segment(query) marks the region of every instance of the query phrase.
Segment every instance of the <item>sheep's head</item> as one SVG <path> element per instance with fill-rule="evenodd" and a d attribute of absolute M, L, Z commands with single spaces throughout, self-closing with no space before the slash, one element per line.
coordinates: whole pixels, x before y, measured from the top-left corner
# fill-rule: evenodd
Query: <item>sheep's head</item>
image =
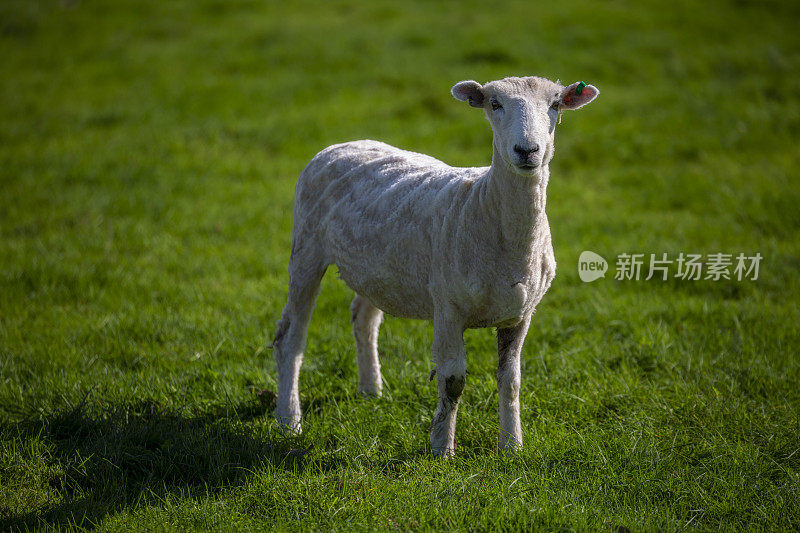
<path fill-rule="evenodd" d="M 554 135 L 559 113 L 565 110 L 577 109 L 591 102 L 599 93 L 596 87 L 578 81 L 566 87 L 541 77 L 511 77 L 481 85 L 474 81 L 461 81 L 450 90 L 456 99 L 469 102 L 471 106 L 484 109 L 493 129 L 494 137 L 493 145 L 495 153 L 518 174 L 529 176 L 540 166 L 549 164 L 554 152 Z"/>

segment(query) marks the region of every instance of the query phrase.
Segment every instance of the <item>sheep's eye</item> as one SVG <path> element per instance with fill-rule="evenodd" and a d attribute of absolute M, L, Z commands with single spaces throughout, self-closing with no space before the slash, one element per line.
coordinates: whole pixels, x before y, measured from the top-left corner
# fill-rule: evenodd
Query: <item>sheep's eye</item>
<path fill-rule="evenodd" d="M 557 110 L 558 110 L 560 105 L 560 101 L 556 100 L 551 106 L 552 109 Z"/>
<path fill-rule="evenodd" d="M 495 110 L 502 109 L 502 105 L 497 101 L 495 100 L 491 100 L 491 106 L 492 110 Z"/>

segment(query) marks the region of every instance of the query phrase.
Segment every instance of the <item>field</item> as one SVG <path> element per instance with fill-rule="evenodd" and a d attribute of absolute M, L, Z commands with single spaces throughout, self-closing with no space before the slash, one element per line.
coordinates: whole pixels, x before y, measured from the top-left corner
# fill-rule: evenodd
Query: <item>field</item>
<path fill-rule="evenodd" d="M 0 3 L 0 529 L 204 530 L 558 530 L 562 531 L 793 530 L 800 529 L 800 151 L 800 44 L 797 2 L 513 2 L 495 5 L 477 2 L 69 1 L 14 1 Z M 387 317 L 380 336 L 385 396 L 374 401 L 360 397 L 349 313 L 351 292 L 330 268 L 312 322 L 300 386 L 305 432 L 301 437 L 283 436 L 270 417 L 277 377 L 269 344 L 286 296 L 294 182 L 307 161 L 325 145 L 361 138 L 375 138 L 465 167 L 489 164 L 492 132 L 480 112 L 450 97 L 455 81 L 530 74 L 595 84 L 602 93 L 589 107 L 563 116 L 547 198 L 559 275 L 535 315 L 524 349 L 522 400 L 525 449 L 514 456 L 497 452 L 496 342 L 490 329 L 466 332 L 469 377 L 459 413 L 456 458 L 441 462 L 430 457 L 427 432 L 436 402 L 436 386 L 428 382 L 432 328 L 428 323 Z M 617 255 L 679 253 L 762 255 L 758 279 L 684 280 L 632 280 L 613 279 Z M 585 284 L 578 276 L 578 256 L 592 250 L 610 262 L 606 278 Z"/>

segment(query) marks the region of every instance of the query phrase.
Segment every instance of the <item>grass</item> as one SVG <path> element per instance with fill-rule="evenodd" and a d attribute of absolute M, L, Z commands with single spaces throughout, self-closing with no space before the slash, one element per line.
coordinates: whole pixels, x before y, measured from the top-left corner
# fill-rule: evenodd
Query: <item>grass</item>
<path fill-rule="evenodd" d="M 657 2 L 443 3 L 202 1 L 194 2 L 3 2 L 0 6 L 0 529 L 201 530 L 545 529 L 550 530 L 795 530 L 800 528 L 800 412 L 799 210 L 800 52 L 797 5 L 786 2 Z M 370 402 L 355 394 L 357 375 L 348 311 L 351 292 L 329 271 L 312 322 L 301 387 L 306 433 L 298 438 L 283 437 L 268 416 L 276 383 L 269 343 L 286 291 L 293 185 L 299 171 L 320 148 L 347 139 L 376 138 L 462 166 L 489 162 L 491 134 L 480 113 L 453 100 L 447 91 L 455 81 L 534 73 L 568 82 L 585 79 L 603 92 L 589 108 L 566 115 L 559 131 L 547 200 L 560 274 L 535 315 L 524 351 L 522 404 L 526 449 L 515 456 L 498 455 L 494 341 L 491 330 L 467 331 L 469 377 L 459 417 L 456 459 L 435 462 L 427 449 L 427 430 L 435 403 L 428 352 L 432 330 L 428 323 L 387 318 L 380 337 L 386 396 Z M 757 281 L 598 281 L 586 285 L 577 278 L 577 257 L 586 248 L 611 259 L 621 253 L 744 253 L 764 255 Z"/>

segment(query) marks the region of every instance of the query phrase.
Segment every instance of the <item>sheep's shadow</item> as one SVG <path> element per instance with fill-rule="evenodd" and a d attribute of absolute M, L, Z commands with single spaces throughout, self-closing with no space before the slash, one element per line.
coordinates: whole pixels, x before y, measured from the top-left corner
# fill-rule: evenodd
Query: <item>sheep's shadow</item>
<path fill-rule="evenodd" d="M 22 422 L 0 425 L 0 434 L 6 438 L 38 441 L 49 450 L 59 467 L 48 481 L 51 488 L 62 496 L 62 503 L 0 519 L 0 530 L 32 529 L 45 524 L 58 527 L 69 523 L 91 529 L 105 517 L 143 500 L 162 497 L 171 492 L 179 492 L 184 496 L 203 495 L 243 483 L 253 470 L 270 463 L 279 467 L 292 470 L 304 467 L 303 437 L 284 437 L 241 422 L 265 415 L 270 409 L 265 403 L 256 400 L 236 406 L 221 406 L 194 417 L 164 407 L 151 400 L 99 409 L 88 409 L 85 403 L 64 411 Z M 336 469 L 338 464 L 325 464 L 319 465 L 324 469 Z"/>

